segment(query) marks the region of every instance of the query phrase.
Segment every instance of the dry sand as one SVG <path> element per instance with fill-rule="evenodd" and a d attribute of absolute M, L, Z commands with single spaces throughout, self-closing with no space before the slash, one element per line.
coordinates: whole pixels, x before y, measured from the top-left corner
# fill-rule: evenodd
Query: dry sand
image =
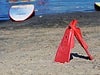
<path fill-rule="evenodd" d="M 66 19 L 65 18 L 61 19 L 61 14 L 59 20 L 57 16 L 56 15 L 57 19 L 55 19 L 60 21 L 58 24 L 58 21 L 50 20 L 48 18 L 43 19 L 45 20 L 47 19 L 47 24 L 52 25 L 50 26 L 46 26 L 45 28 L 46 22 L 42 23 L 43 21 L 40 22 L 40 26 L 39 27 L 38 22 L 34 21 L 33 18 L 24 22 L 24 27 L 23 27 L 19 25 L 23 23 L 16 23 L 9 21 L 5 22 L 1 22 L 0 25 L 4 25 L 2 24 L 8 25 L 7 27 L 1 26 L 0 35 L 0 75 L 100 75 L 100 18 L 93 17 L 96 19 L 96 23 L 93 19 L 94 18 L 92 17 L 96 15 L 93 15 L 86 18 L 82 17 L 83 14 L 82 13 L 80 19 L 78 16 L 79 24 L 79 25 L 82 31 L 84 40 L 86 41 L 89 47 L 89 51 L 90 51 L 94 58 L 92 61 L 91 61 L 84 58 L 82 57 L 87 56 L 84 50 L 75 39 L 75 46 L 73 50 L 72 49 L 73 59 L 68 63 L 63 64 L 55 62 L 54 63 L 54 59 L 57 48 L 63 36 L 65 29 L 65 28 L 72 18 L 72 16 L 65 22 Z M 26 26 L 27 23 L 28 21 L 31 26 Z M 62 24 L 67 24 L 63 26 L 61 26 L 59 25 Z M 38 27 L 35 25 L 37 22 Z M 16 24 L 15 25 L 17 26 L 10 26 L 12 25 Z M 41 23 L 45 25 L 44 26 L 42 25 L 41 24 Z M 81 26 L 81 24 L 82 24 L 85 26 Z M 83 23 L 85 20 L 85 23 L 84 24 Z M 36 20 L 39 21 L 39 19 Z M 31 24 L 30 22 L 31 19 Z M 65 23 L 60 23 L 63 22 Z M 33 22 L 33 27 L 32 25 Z M 75 19 L 75 16 L 74 17 Z M 88 18 L 90 19 L 87 19 Z"/>

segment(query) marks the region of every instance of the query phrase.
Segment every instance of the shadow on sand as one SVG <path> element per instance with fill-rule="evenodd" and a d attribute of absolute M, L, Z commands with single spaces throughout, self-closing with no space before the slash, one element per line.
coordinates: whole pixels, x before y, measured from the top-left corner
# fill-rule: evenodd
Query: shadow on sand
<path fill-rule="evenodd" d="M 71 53 L 70 56 L 70 60 L 72 60 L 74 56 L 75 57 L 76 57 L 84 59 L 89 60 L 89 57 L 87 56 L 80 55 L 77 53 Z"/>

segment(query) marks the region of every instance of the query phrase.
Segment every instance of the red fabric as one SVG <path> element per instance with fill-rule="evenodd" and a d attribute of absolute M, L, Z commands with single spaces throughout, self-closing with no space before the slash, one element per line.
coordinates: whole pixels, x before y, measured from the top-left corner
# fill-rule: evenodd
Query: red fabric
<path fill-rule="evenodd" d="M 77 21 L 78 20 L 74 20 L 72 21 L 71 21 L 68 27 L 65 31 L 64 35 L 58 48 L 55 58 L 55 62 L 66 63 L 64 62 L 69 62 L 70 60 L 70 56 L 71 50 L 74 46 L 74 35 L 78 41 L 85 50 L 90 59 L 92 60 L 93 58 L 90 54 L 88 50 L 88 47 L 84 40 L 83 40 L 80 28 L 76 27 Z"/>
<path fill-rule="evenodd" d="M 71 49 L 73 46 L 74 42 L 73 39 L 74 41 L 73 37 L 74 39 L 74 34 L 73 30 L 68 28 L 65 32 L 64 36 L 58 48 L 55 59 L 56 62 L 64 63 L 65 62 L 69 62 L 70 60 L 70 55 Z M 71 46 L 71 44 L 72 44 L 72 45 Z"/>

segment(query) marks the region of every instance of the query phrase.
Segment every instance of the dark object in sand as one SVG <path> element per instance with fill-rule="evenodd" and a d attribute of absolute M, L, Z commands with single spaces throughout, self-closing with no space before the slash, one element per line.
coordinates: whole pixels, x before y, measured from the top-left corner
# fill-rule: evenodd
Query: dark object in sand
<path fill-rule="evenodd" d="M 100 2 L 95 2 L 94 5 L 94 7 L 96 11 L 100 11 Z"/>

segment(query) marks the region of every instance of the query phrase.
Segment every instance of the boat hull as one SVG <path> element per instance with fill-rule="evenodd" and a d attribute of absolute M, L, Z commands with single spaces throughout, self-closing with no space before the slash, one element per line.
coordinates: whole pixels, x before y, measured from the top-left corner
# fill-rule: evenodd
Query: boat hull
<path fill-rule="evenodd" d="M 100 2 L 95 2 L 94 5 L 94 7 L 96 11 L 100 11 Z"/>
<path fill-rule="evenodd" d="M 34 14 L 34 5 L 32 4 L 26 4 L 24 5 L 17 5 L 11 6 L 9 13 L 10 18 L 15 21 L 23 21 L 33 16 Z"/>

